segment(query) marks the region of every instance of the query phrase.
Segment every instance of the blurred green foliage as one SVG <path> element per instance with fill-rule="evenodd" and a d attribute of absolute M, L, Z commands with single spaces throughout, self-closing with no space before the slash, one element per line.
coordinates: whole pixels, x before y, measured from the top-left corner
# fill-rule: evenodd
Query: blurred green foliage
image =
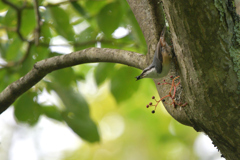
<path fill-rule="evenodd" d="M 152 115 L 150 111 L 144 108 L 145 104 L 149 103 L 151 96 L 157 95 L 156 90 L 151 80 L 135 81 L 134 77 L 138 75 L 140 71 L 136 69 L 117 64 L 107 63 L 101 63 L 97 65 L 85 65 L 77 66 L 56 71 L 46 76 L 43 80 L 30 90 L 19 98 L 14 104 L 16 121 L 23 123 L 27 123 L 32 126 L 36 124 L 40 116 L 44 115 L 52 119 L 66 123 L 71 129 L 83 139 L 89 142 L 95 142 L 101 140 L 99 144 L 93 144 L 85 143 L 77 151 L 66 156 L 66 159 L 97 159 L 170 159 L 194 159 L 194 155 L 192 151 L 193 142 L 196 135 L 190 128 L 180 125 L 168 115 L 164 109 L 158 109 L 156 114 Z M 133 14 L 125 0 L 94 0 L 68 1 L 61 3 L 57 1 L 50 3 L 46 0 L 38 1 L 41 18 L 41 31 L 38 45 L 34 45 L 36 22 L 36 18 L 32 1 L 8 0 L 14 5 L 18 7 L 23 7 L 19 20 L 15 9 L 0 0 L 0 58 L 10 66 L 5 67 L 4 63 L 0 69 L 0 91 L 10 84 L 29 72 L 36 62 L 50 57 L 63 54 L 52 50 L 51 42 L 52 38 L 61 37 L 66 40 L 67 44 L 72 47 L 73 51 L 95 46 L 122 49 L 133 51 L 144 54 L 146 54 L 147 50 L 146 44 L 140 28 Z M 119 137 L 111 139 L 107 138 L 106 133 L 101 126 L 102 120 L 112 114 L 119 115 L 124 119 L 121 122 L 124 126 Z M 82 95 L 81 87 L 78 87 L 78 83 L 86 83 L 86 76 L 92 73 L 98 88 L 104 90 L 101 94 L 95 95 Z M 45 88 L 49 92 L 54 91 L 61 100 L 61 106 L 48 105 L 38 102 L 38 96 L 42 93 Z M 124 28 L 129 32 L 123 37 L 117 38 L 113 36 L 114 31 L 120 27 Z M 21 21 L 19 31 L 25 40 L 21 39 L 16 31 L 20 19 Z"/>

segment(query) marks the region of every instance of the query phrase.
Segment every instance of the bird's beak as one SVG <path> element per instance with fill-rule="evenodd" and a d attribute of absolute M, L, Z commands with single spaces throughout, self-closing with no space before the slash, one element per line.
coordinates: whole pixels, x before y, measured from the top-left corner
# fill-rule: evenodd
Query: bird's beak
<path fill-rule="evenodd" d="M 141 79 L 142 78 L 140 74 L 139 76 L 135 77 L 136 79 L 136 81 Z"/>

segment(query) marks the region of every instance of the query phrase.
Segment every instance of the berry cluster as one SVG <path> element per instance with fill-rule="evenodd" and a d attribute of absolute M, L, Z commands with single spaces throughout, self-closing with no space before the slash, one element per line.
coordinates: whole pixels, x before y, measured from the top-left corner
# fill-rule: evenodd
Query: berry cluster
<path fill-rule="evenodd" d="M 175 100 L 175 96 L 177 88 L 178 85 L 179 87 L 180 81 L 178 83 L 174 83 L 176 82 L 174 81 L 180 77 L 178 76 L 174 78 L 172 77 L 174 76 L 169 77 L 172 79 L 172 83 L 165 82 L 165 80 L 162 81 L 165 83 L 156 83 L 159 85 L 171 85 L 171 87 L 168 95 L 167 95 L 163 97 L 159 100 L 156 100 L 154 95 L 152 98 L 153 99 L 157 102 L 156 103 L 154 106 L 152 102 L 150 102 L 147 106 L 146 104 L 146 108 L 150 108 L 148 107 L 153 106 L 155 107 L 153 111 L 152 109 L 152 113 L 155 113 L 156 108 L 158 104 L 162 101 L 163 102 L 165 102 L 165 98 L 169 97 L 170 99 L 171 97 L 172 103 L 170 105 L 174 104 L 173 105 L 175 109 L 178 105 L 179 106 L 183 107 L 187 105 L 189 103 L 183 103 L 185 104 L 179 103 L 178 104 Z M 173 95 L 172 93 L 173 91 Z"/>

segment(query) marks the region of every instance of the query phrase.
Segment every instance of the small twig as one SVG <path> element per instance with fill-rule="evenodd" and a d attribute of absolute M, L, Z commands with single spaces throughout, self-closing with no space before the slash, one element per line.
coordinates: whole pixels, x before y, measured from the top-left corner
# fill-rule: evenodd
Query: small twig
<path fill-rule="evenodd" d="M 32 42 L 28 42 L 28 44 L 25 55 L 21 58 L 23 59 L 20 59 L 17 63 L 17 65 L 21 64 L 26 60 L 30 53 L 31 45 L 32 47 Z"/>
<path fill-rule="evenodd" d="M 20 8 L 17 8 L 19 7 L 14 4 L 6 0 L 2 0 L 2 2 L 10 6 L 16 10 L 20 10 Z"/>
<path fill-rule="evenodd" d="M 23 37 L 20 31 L 21 25 L 22 14 L 22 10 L 17 10 L 17 27 L 16 31 L 19 37 L 22 41 L 26 41 Z"/>
<path fill-rule="evenodd" d="M 10 6 L 16 10 L 17 14 L 17 26 L 16 31 L 19 37 L 22 41 L 26 41 L 23 37 L 21 33 L 20 32 L 21 25 L 22 11 L 25 7 L 26 5 L 26 1 L 25 1 L 23 6 L 19 8 L 19 7 L 12 3 L 6 0 L 2 0 L 2 2 Z"/>
<path fill-rule="evenodd" d="M 34 2 L 34 6 L 35 14 L 36 24 L 37 26 L 35 30 L 35 45 L 38 45 L 39 43 L 39 39 L 41 31 L 41 27 L 39 26 L 41 26 L 40 21 L 41 23 L 41 17 L 39 11 L 38 1 L 36 0 L 32 1 Z"/>
<path fill-rule="evenodd" d="M 29 41 L 25 39 L 20 31 L 22 22 L 22 13 L 23 9 L 25 9 L 27 2 L 26 0 L 24 2 L 22 6 L 20 7 L 19 7 L 12 3 L 6 0 L 2 0 L 2 2 L 8 5 L 14 9 L 16 10 L 17 14 L 17 24 L 16 29 L 11 29 L 13 30 L 17 33 L 18 37 L 23 41 L 27 41 L 28 42 L 28 46 L 26 52 L 23 57 L 19 60 L 14 62 L 9 62 L 5 65 L 0 65 L 3 68 L 0 68 L 1 69 L 9 68 L 23 63 L 27 58 L 30 53 L 30 49 L 33 41 Z M 37 24 L 38 36 L 37 40 L 38 39 L 39 39 L 40 30 L 40 26 L 38 22 Z M 40 20 L 40 15 L 38 9 L 37 10 L 37 11 L 39 15 L 37 17 L 39 18 L 36 18 L 39 23 Z M 37 4 L 37 0 L 34 0 L 36 7 L 38 8 Z M 7 29 L 10 30 L 6 27 L 4 27 L 7 31 Z"/>

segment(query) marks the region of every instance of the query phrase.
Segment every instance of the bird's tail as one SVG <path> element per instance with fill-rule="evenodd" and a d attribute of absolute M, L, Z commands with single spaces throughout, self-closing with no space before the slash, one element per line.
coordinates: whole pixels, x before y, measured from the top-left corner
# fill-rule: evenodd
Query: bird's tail
<path fill-rule="evenodd" d="M 161 36 L 159 37 L 164 37 L 166 32 L 166 26 L 165 24 L 161 33 Z"/>
<path fill-rule="evenodd" d="M 161 46 L 162 47 L 166 45 L 165 38 L 166 29 L 166 25 L 165 25 L 161 33 L 160 37 L 159 42 Z"/>

